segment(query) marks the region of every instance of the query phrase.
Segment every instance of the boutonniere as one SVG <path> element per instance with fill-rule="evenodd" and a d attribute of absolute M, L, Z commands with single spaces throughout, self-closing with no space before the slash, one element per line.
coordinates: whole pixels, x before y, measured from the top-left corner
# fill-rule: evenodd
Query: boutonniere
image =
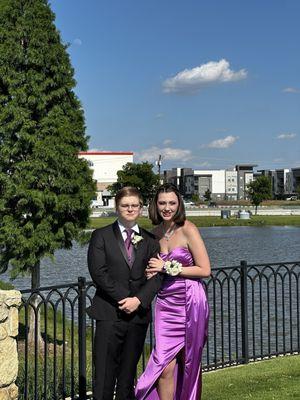
<path fill-rule="evenodd" d="M 142 236 L 135 234 L 131 240 L 131 242 L 134 246 L 136 249 L 139 242 L 140 243 L 144 238 Z"/>

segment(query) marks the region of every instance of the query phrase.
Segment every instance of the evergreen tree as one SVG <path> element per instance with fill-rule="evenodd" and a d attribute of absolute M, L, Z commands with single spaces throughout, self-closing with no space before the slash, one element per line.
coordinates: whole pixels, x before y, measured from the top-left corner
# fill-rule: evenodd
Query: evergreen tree
<path fill-rule="evenodd" d="M 196 203 L 194 204 L 199 204 L 200 202 L 200 198 L 198 193 L 194 193 L 191 198 L 192 202 Z"/>
<path fill-rule="evenodd" d="M 142 196 L 145 203 L 148 204 L 153 197 L 156 190 L 159 185 L 160 180 L 158 175 L 153 172 L 153 164 L 146 162 L 140 163 L 128 163 L 123 166 L 123 169 L 117 172 L 118 178 L 116 182 L 107 188 L 114 194 L 124 186 L 131 186 L 136 187 L 140 191 Z"/>
<path fill-rule="evenodd" d="M 209 188 L 205 191 L 204 196 L 205 200 L 207 201 L 211 201 L 211 192 Z"/>
<path fill-rule="evenodd" d="M 267 200 L 272 198 L 271 181 L 269 177 L 262 175 L 258 177 L 253 181 L 248 184 L 247 192 L 252 204 L 255 206 L 255 214 L 257 214 L 257 207 L 263 202 L 261 201 Z"/>
<path fill-rule="evenodd" d="M 50 8 L 47 0 L 1 0 L 0 5 L 0 272 L 5 271 L 10 264 L 12 278 L 30 271 L 32 274 L 32 288 L 39 286 L 40 260 L 60 248 L 70 248 L 74 239 L 78 239 L 81 231 L 89 221 L 90 203 L 95 193 L 95 185 L 92 178 L 92 173 L 86 161 L 78 158 L 78 152 L 87 149 L 83 111 L 79 101 L 74 93 L 75 82 L 66 45 L 62 44 L 60 35 L 54 24 L 55 17 Z"/>

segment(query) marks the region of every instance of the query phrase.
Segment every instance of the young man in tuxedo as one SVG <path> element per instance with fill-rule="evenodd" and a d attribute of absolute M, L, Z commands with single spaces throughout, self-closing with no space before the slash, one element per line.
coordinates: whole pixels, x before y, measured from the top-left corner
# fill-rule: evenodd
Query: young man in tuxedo
<path fill-rule="evenodd" d="M 96 331 L 94 341 L 94 355 L 95 377 L 93 388 L 93 395 L 95 400 L 113 400 L 115 385 L 116 387 L 116 400 L 134 400 L 134 381 L 137 364 L 142 352 L 148 325 L 151 320 L 151 303 L 162 282 L 162 276 L 158 274 L 147 280 L 145 272 L 149 259 L 160 251 L 158 242 L 152 234 L 137 225 L 137 221 L 142 205 L 141 195 L 137 189 L 132 187 L 123 187 L 115 197 L 118 219 L 111 225 L 95 230 L 92 235 L 88 251 L 88 265 L 91 276 L 96 287 L 96 293 L 87 314 L 96 320 Z"/>

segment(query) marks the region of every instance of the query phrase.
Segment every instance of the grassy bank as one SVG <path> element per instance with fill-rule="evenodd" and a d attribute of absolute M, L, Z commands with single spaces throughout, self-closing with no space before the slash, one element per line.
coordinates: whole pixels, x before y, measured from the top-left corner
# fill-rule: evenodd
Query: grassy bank
<path fill-rule="evenodd" d="M 266 226 L 264 225 L 280 226 L 289 225 L 300 226 L 300 216 L 292 215 L 286 216 L 253 216 L 250 220 L 245 220 L 233 218 L 227 219 L 222 219 L 216 216 L 198 216 L 188 217 L 189 220 L 193 222 L 196 226 L 200 227 L 221 226 Z M 94 229 L 105 226 L 115 221 L 116 217 L 100 217 L 96 218 L 91 218 L 90 223 L 90 228 Z M 152 227 L 151 221 L 145 217 L 141 217 L 139 220 L 140 225 L 146 229 L 151 229 Z"/>
<path fill-rule="evenodd" d="M 42 305 L 40 315 L 40 322 L 42 341 L 38 349 L 38 353 L 35 358 L 35 349 L 28 345 L 28 354 L 26 360 L 25 345 L 25 336 L 26 328 L 24 307 L 20 308 L 19 321 L 18 350 L 19 362 L 19 369 L 17 383 L 19 390 L 19 400 L 25 400 L 25 382 L 27 382 L 27 387 L 28 399 L 33 399 L 36 388 L 38 398 L 45 399 L 62 398 L 62 392 L 67 397 L 71 396 L 72 381 L 74 386 L 74 392 L 78 394 L 79 381 L 78 328 L 77 324 L 73 324 L 68 318 L 64 318 L 62 313 L 59 309 L 54 312 L 52 306 L 48 305 L 47 310 L 47 319 L 45 312 L 46 307 Z M 92 335 L 91 326 L 86 329 L 86 342 L 87 387 L 90 391 L 92 387 Z M 47 325 L 47 336 L 45 333 L 45 325 Z M 28 369 L 26 374 L 26 363 Z"/>
<path fill-rule="evenodd" d="M 210 372 L 203 375 L 203 393 L 202 400 L 271 400 L 294 399 L 300 399 L 300 356 L 286 356 L 270 360 L 250 364 L 245 366 L 233 367 L 214 372 Z"/>

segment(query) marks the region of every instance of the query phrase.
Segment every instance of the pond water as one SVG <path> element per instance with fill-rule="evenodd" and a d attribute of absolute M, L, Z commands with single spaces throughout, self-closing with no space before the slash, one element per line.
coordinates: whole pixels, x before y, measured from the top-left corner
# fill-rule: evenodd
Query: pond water
<path fill-rule="evenodd" d="M 239 264 L 241 260 L 246 260 L 248 264 L 296 261 L 300 261 L 300 227 L 288 226 L 269 226 L 267 227 L 209 227 L 200 229 L 203 238 L 211 260 L 212 267 L 234 266 Z M 78 276 L 83 276 L 90 280 L 86 262 L 87 246 L 79 246 L 76 242 L 71 250 L 60 250 L 56 252 L 54 261 L 47 259 L 43 260 L 41 266 L 41 286 L 55 285 L 76 282 Z M 26 289 L 30 287 L 30 276 L 19 277 L 12 282 L 17 289 Z M 0 280 L 9 281 L 9 271 L 0 276 Z"/>

